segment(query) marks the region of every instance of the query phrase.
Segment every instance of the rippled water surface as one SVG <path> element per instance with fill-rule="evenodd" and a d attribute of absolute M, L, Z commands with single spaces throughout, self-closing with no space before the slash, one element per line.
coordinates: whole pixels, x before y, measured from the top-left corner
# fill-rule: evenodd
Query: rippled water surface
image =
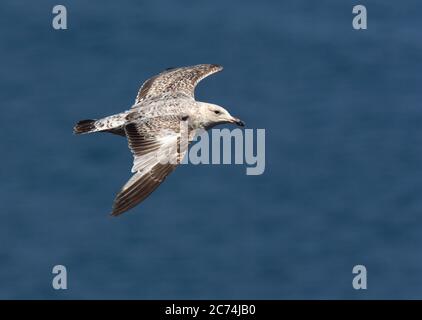
<path fill-rule="evenodd" d="M 51 26 L 53 1 L 2 1 L 0 5 L 0 101 L 1 108 L 0 253 L 0 298 L 78 298 L 137 299 L 236 298 L 281 299 L 300 298 L 422 298 L 422 88 L 422 3 L 416 0 L 403 2 L 365 1 L 368 11 L 368 31 L 352 30 L 352 1 L 187 1 L 111 2 L 64 0 L 68 10 L 68 31 L 55 31 Z M 197 99 L 223 105 L 253 128 L 266 128 L 266 170 L 262 176 L 247 176 L 243 165 L 180 166 L 150 198 L 131 212 L 116 219 L 108 216 L 114 196 L 130 175 L 131 155 L 123 138 L 106 134 L 72 136 L 72 126 L 76 120 L 109 115 L 129 108 L 142 81 L 167 67 L 201 63 L 217 63 L 225 66 L 225 71 L 201 82 L 197 89 Z M 51 289 L 52 266 L 63 263 L 68 269 L 68 290 L 59 292 Z M 352 289 L 352 267 L 362 263 L 368 268 L 368 291 L 358 291 Z"/>

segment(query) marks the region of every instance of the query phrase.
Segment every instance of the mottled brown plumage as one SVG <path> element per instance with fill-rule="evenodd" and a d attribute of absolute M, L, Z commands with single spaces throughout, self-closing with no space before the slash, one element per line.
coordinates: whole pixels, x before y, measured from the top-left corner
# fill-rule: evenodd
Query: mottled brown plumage
<path fill-rule="evenodd" d="M 74 128 L 74 133 L 79 134 L 97 132 L 109 132 L 127 137 L 129 147 L 133 154 L 134 158 L 132 170 L 134 174 L 124 186 L 115 198 L 112 215 L 116 216 L 132 208 L 149 196 L 181 162 L 188 149 L 188 145 L 199 129 L 206 129 L 220 123 L 235 123 L 239 125 L 244 125 L 239 119 L 233 117 L 223 108 L 213 104 L 195 101 L 194 96 L 195 87 L 201 79 L 221 70 L 222 66 L 207 64 L 171 69 L 165 71 L 145 81 L 139 91 L 133 106 L 127 111 L 97 120 L 82 120 Z"/>
<path fill-rule="evenodd" d="M 141 102 L 145 100 L 155 99 L 159 98 L 160 99 L 167 96 L 182 96 L 194 98 L 194 90 L 199 81 L 206 77 L 223 69 L 220 65 L 204 64 L 190 67 L 174 68 L 169 69 L 145 81 L 140 89 L 136 98 L 134 107 Z"/>

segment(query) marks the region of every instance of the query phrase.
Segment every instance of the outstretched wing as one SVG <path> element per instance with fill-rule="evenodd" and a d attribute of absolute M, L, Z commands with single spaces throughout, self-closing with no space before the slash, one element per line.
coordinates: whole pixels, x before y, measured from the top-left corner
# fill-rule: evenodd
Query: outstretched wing
<path fill-rule="evenodd" d="M 193 132 L 189 133 L 187 122 L 176 116 L 160 116 L 128 124 L 125 128 L 126 135 L 128 139 L 128 143 L 134 157 L 134 161 L 132 170 L 135 174 L 131 178 L 123 187 L 116 197 L 113 206 L 112 215 L 116 216 L 134 207 L 150 195 L 165 179 L 176 167 L 182 160 L 188 148 L 188 143 Z"/>
<path fill-rule="evenodd" d="M 144 82 L 140 89 L 136 98 L 134 106 L 145 100 L 169 96 L 184 96 L 194 98 L 194 91 L 197 84 L 206 77 L 223 69 L 222 66 L 209 64 L 201 64 L 199 65 L 178 68 L 168 69 Z"/>

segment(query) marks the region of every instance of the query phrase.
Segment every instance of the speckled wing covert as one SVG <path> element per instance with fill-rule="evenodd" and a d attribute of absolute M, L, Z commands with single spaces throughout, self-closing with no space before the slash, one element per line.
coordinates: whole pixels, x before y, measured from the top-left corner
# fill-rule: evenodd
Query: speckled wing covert
<path fill-rule="evenodd" d="M 116 197 L 113 206 L 112 216 L 116 216 L 134 207 L 150 195 L 165 179 L 176 167 L 182 160 L 187 150 L 189 141 L 194 133 L 188 131 L 187 119 L 171 115 L 167 115 L 151 118 L 138 120 L 125 126 L 125 130 L 128 140 L 129 147 L 133 153 L 134 159 L 132 170 L 135 174 L 131 178 L 123 187 Z"/>
<path fill-rule="evenodd" d="M 182 96 L 188 97 L 194 99 L 194 91 L 197 84 L 206 77 L 223 69 L 222 66 L 210 64 L 202 64 L 194 66 L 168 69 L 144 82 L 139 91 L 135 101 L 135 106 L 141 102 L 146 100 L 170 97 L 171 96 L 175 97 Z"/>

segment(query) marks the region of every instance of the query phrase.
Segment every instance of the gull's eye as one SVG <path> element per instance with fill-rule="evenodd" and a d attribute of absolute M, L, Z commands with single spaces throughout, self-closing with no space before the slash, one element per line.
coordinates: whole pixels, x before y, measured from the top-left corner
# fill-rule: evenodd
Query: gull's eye
<path fill-rule="evenodd" d="M 218 114 L 222 113 L 218 110 L 215 110 L 214 113 L 218 115 Z"/>

